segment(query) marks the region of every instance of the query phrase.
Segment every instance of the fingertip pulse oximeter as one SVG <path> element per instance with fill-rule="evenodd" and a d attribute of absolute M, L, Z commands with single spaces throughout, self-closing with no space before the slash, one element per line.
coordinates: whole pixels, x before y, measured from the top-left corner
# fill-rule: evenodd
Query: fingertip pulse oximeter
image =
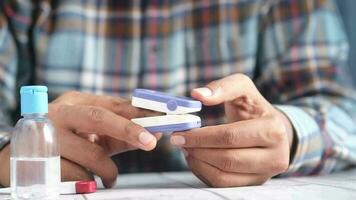
<path fill-rule="evenodd" d="M 132 119 L 133 122 L 143 127 L 150 132 L 154 133 L 158 132 L 169 133 L 179 131 L 183 131 L 195 128 L 201 127 L 201 121 L 200 117 L 187 113 L 192 113 L 200 111 L 202 107 L 201 101 L 194 100 L 186 97 L 179 97 L 171 95 L 170 94 L 146 89 L 135 89 L 132 96 L 132 105 L 135 107 L 151 110 L 159 112 L 166 113 L 166 115 L 150 117 L 136 118 Z"/>

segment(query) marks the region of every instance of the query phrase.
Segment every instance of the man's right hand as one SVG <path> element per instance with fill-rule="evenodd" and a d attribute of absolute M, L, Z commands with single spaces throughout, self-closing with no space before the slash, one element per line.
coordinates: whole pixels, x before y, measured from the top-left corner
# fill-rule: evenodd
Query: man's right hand
<path fill-rule="evenodd" d="M 131 118 L 148 116 L 154 113 L 142 110 L 131 106 L 130 101 L 115 97 L 105 96 L 100 96 L 77 92 L 69 92 L 64 94 L 49 104 L 49 117 L 53 122 L 60 139 L 62 181 L 77 180 L 85 180 L 92 179 L 92 173 L 100 177 L 105 187 L 111 187 L 115 182 L 118 173 L 118 169 L 110 157 L 112 155 L 134 149 L 141 149 L 147 151 L 154 149 L 158 140 L 162 135 L 158 133 L 153 135 L 140 126 L 130 121 Z M 9 166 L 4 170 L 0 170 L 0 184 L 5 185 L 9 185 L 9 181 L 8 177 L 9 171 Z M 9 147 L 7 146 L 1 151 L 0 158 L 0 163 L 6 163 L 9 159 Z"/>

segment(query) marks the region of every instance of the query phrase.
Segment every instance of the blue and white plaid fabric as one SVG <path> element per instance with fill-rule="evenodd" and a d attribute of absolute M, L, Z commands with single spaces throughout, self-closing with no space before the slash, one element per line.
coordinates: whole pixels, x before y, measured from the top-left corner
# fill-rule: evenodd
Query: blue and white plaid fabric
<path fill-rule="evenodd" d="M 191 89 L 234 73 L 244 73 L 251 77 L 262 94 L 286 114 L 292 122 L 297 136 L 296 152 L 286 175 L 300 175 L 328 173 L 356 164 L 356 111 L 355 92 L 351 90 L 345 69 L 345 62 L 348 51 L 347 41 L 337 12 L 331 0 L 221 0 L 217 1 L 199 0 L 168 1 L 162 0 L 134 0 L 128 1 L 106 0 L 40 0 L 36 1 L 18 0 L 2 0 L 0 18 L 0 92 L 1 112 L 6 116 L 11 116 L 18 108 L 18 87 L 23 84 L 35 83 L 48 85 L 51 99 L 68 90 L 75 90 L 129 98 L 134 88 L 141 87 L 160 90 L 179 95 L 188 95 Z M 120 172 L 175 170 L 184 168 L 179 153 L 167 144 L 161 142 L 161 148 L 149 153 L 135 152 L 119 155 Z M 202 115 L 205 125 L 224 123 L 222 107 L 204 108 Z M 0 136 L 0 146 L 9 141 L 8 134 Z M 10 127 L 14 121 L 4 119 Z"/>

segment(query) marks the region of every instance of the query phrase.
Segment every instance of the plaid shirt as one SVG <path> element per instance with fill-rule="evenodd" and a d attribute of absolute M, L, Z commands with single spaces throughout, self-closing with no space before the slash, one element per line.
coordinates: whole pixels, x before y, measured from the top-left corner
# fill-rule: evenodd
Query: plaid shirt
<path fill-rule="evenodd" d="M 142 87 L 165 91 L 179 95 L 189 95 L 190 90 L 234 73 L 243 73 L 251 77 L 262 94 L 289 117 L 295 129 L 297 143 L 294 156 L 288 170 L 284 175 L 322 174 L 346 168 L 356 163 L 356 109 L 355 94 L 347 80 L 345 63 L 348 47 L 343 28 L 332 1 L 326 0 L 223 0 L 216 1 L 200 0 L 165 1 L 159 0 L 132 0 L 128 1 L 108 0 L 40 0 L 36 1 L 20 0 L 2 0 L 0 19 L 0 104 L 3 127 L 11 126 L 18 115 L 18 89 L 20 85 L 32 83 L 48 85 L 51 100 L 67 90 L 76 90 L 98 94 L 129 97 L 134 88 Z M 166 142 L 160 142 L 159 148 L 150 153 L 138 151 L 118 155 L 117 161 L 120 165 L 120 171 L 156 171 L 185 169 L 180 153 Z M 223 107 L 203 108 L 202 116 L 206 125 L 223 123 Z M 5 131 L 0 134 L 0 147 L 9 141 L 9 133 Z"/>

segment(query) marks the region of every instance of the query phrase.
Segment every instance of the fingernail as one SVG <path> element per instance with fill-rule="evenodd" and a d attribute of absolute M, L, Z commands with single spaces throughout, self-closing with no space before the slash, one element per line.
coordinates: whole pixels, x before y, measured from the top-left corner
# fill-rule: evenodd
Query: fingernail
<path fill-rule="evenodd" d="M 182 149 L 182 151 L 185 157 L 187 157 L 189 153 L 184 149 Z"/>
<path fill-rule="evenodd" d="M 147 145 L 150 144 L 154 139 L 155 141 L 155 137 L 151 134 L 147 132 L 141 132 L 139 135 L 139 140 L 143 145 Z"/>
<path fill-rule="evenodd" d="M 171 139 L 171 143 L 174 145 L 181 146 L 185 144 L 185 142 L 186 142 L 184 137 L 183 136 L 175 135 L 177 136 L 172 136 Z"/>
<path fill-rule="evenodd" d="M 213 95 L 213 91 L 210 89 L 206 87 L 201 87 L 203 88 L 198 88 L 194 89 L 194 90 L 204 97 L 209 97 Z"/>

